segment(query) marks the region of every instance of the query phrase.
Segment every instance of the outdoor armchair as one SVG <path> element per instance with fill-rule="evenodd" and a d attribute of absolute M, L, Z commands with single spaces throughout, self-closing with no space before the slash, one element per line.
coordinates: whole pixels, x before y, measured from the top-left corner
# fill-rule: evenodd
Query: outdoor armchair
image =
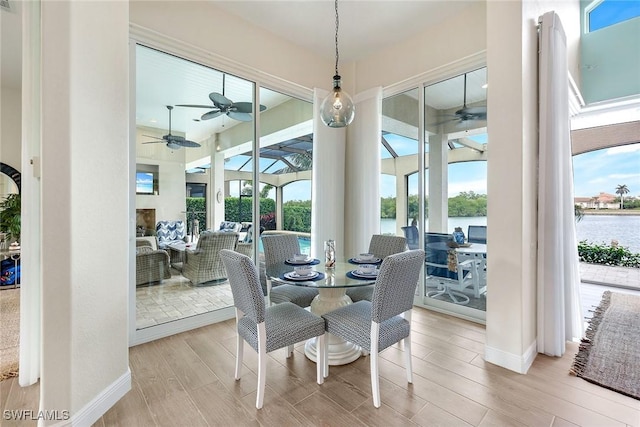
<path fill-rule="evenodd" d="M 238 240 L 238 233 L 232 232 L 204 232 L 201 233 L 195 250 L 187 249 L 182 271 L 183 276 L 190 280 L 194 286 L 195 285 L 213 281 L 220 281 L 227 278 L 227 274 L 219 254 L 222 249 L 235 250 Z"/>
<path fill-rule="evenodd" d="M 154 250 L 151 243 L 147 241 L 137 241 L 136 254 L 136 286 L 146 284 L 160 282 L 171 277 L 169 262 L 169 254 L 164 250 Z"/>

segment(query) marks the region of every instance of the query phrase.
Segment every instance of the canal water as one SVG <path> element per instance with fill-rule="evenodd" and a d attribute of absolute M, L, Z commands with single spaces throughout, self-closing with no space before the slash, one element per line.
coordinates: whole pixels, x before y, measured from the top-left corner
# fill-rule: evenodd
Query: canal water
<path fill-rule="evenodd" d="M 640 253 L 640 215 L 585 215 L 582 220 L 576 224 L 576 230 L 578 241 L 586 241 L 592 244 L 602 244 L 609 245 L 612 240 L 616 240 L 620 246 L 625 247 L 634 253 Z M 469 225 L 486 225 L 487 221 L 487 217 L 451 217 L 448 223 L 448 231 L 453 232 L 456 227 L 461 227 L 465 233 Z M 396 219 L 381 219 L 381 233 L 395 233 Z"/>

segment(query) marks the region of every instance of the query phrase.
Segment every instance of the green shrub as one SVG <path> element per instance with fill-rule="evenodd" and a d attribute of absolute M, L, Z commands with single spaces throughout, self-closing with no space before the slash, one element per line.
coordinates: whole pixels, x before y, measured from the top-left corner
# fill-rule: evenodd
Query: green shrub
<path fill-rule="evenodd" d="M 628 248 L 617 246 L 613 246 L 602 244 L 590 243 L 586 241 L 580 241 L 578 244 L 578 252 L 580 261 L 589 263 L 613 266 L 618 266 L 640 268 L 640 254 L 630 252 Z"/>
<path fill-rule="evenodd" d="M 0 231 L 6 232 L 10 235 L 10 239 L 16 241 L 20 241 L 21 227 L 21 198 L 20 194 L 10 194 L 0 202 Z"/>

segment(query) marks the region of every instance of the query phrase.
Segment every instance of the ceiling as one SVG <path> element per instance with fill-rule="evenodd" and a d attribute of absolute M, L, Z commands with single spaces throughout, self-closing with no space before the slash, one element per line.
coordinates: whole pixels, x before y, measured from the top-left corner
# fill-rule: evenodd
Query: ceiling
<path fill-rule="evenodd" d="M 399 42 L 458 12 L 473 3 L 485 0 L 385 0 L 340 0 L 338 4 L 339 16 L 339 49 L 340 61 L 348 62 L 362 58 Z M 333 0 L 255 1 L 221 1 L 213 0 L 216 6 L 274 34 L 325 58 L 335 58 L 335 9 Z"/>
<path fill-rule="evenodd" d="M 186 104 L 212 104 L 207 95 L 212 92 L 223 93 L 234 102 L 251 101 L 251 85 L 233 76 L 226 77 L 223 89 L 221 72 L 151 50 L 140 57 L 137 65 L 138 81 L 136 109 L 136 120 L 140 125 L 168 129 L 168 116 L 167 105 Z M 455 13 L 477 0 L 443 1 L 429 0 L 415 1 L 395 0 L 379 1 L 357 0 L 340 0 L 339 5 L 340 24 L 339 33 L 340 62 L 356 60 L 398 42 Z M 335 9 L 333 0 L 259 1 L 224 1 L 212 0 L 220 8 L 323 57 L 334 58 Z M 20 3 L 14 0 L 10 0 L 11 11 L 2 10 L 2 82 L 20 88 Z M 176 107 L 172 113 L 172 130 L 176 133 L 184 133 L 188 139 L 199 141 L 209 135 L 239 123 L 226 116 L 204 121 L 196 121 L 207 109 Z M 451 108 L 462 105 L 462 82 L 453 80 L 449 83 L 456 88 L 448 88 L 442 95 L 456 95 L 447 100 L 431 98 L 438 108 Z M 260 90 L 261 103 L 270 109 L 285 101 L 288 97 L 271 91 Z M 473 102 L 472 88 L 469 84 L 469 102 Z M 484 89 L 480 96 L 484 100 Z"/>

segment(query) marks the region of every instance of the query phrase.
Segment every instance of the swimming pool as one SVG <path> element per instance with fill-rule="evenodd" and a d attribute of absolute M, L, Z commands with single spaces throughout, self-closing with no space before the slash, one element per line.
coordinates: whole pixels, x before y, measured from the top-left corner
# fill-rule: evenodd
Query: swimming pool
<path fill-rule="evenodd" d="M 310 249 L 311 245 L 309 237 L 299 236 L 298 237 L 299 244 L 300 246 L 300 250 L 302 254 L 310 255 Z M 264 251 L 262 243 L 262 240 L 260 240 L 259 245 L 259 249 L 260 253 L 263 253 Z"/>

